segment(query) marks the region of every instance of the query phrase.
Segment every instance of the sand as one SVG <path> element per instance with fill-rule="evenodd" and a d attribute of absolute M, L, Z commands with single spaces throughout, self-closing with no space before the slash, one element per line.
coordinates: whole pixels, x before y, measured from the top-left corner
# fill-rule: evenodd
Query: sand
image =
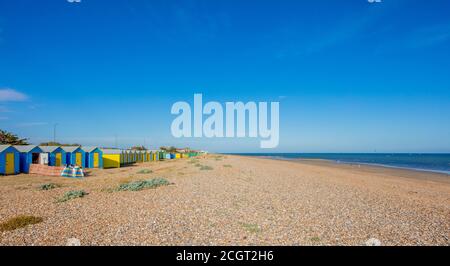
<path fill-rule="evenodd" d="M 382 245 L 450 245 L 450 177 L 446 175 L 369 166 L 343 165 L 318 160 L 306 161 L 285 161 L 226 155 L 207 155 L 194 161 L 187 159 L 144 163 L 118 169 L 92 170 L 86 178 L 78 180 L 64 178 L 23 175 L 0 177 L 0 223 L 19 215 L 34 215 L 45 219 L 41 223 L 10 231 L 0 232 L 0 245 L 63 245 L 77 243 L 84 245 L 365 245 L 370 238 L 378 239 Z M 138 191 L 117 191 L 111 190 L 124 182 L 147 179 L 162 176 L 174 184 Z M 84 197 L 58 203 L 57 199 L 67 191 L 81 189 L 90 193 Z M 38 190 L 39 185 L 50 182 L 59 183 L 61 187 L 46 191 Z M 141 169 L 151 169 L 153 173 L 137 174 Z M 209 170 L 200 170 L 198 164 L 213 167 Z"/>

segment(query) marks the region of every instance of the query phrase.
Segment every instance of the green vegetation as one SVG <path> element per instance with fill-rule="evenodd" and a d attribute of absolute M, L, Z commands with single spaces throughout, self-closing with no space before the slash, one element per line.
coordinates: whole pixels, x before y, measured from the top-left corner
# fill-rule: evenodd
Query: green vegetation
<path fill-rule="evenodd" d="M 134 146 L 130 148 L 132 149 L 130 150 L 141 150 L 139 151 L 148 150 L 143 146 Z"/>
<path fill-rule="evenodd" d="M 318 237 L 312 237 L 310 240 L 313 242 L 319 242 L 320 240 L 320 238 Z"/>
<path fill-rule="evenodd" d="M 39 217 L 22 215 L 10 219 L 0 224 L 0 232 L 7 231 L 11 231 L 16 229 L 25 227 L 25 226 L 39 223 L 43 221 L 43 218 Z"/>
<path fill-rule="evenodd" d="M 71 144 L 67 143 L 62 143 L 50 141 L 51 142 L 45 142 L 38 144 L 41 146 L 82 146 L 79 144 L 75 143 Z"/>
<path fill-rule="evenodd" d="M 161 186 L 169 185 L 170 183 L 169 181 L 164 178 L 153 178 L 155 179 L 144 180 L 134 181 L 126 183 L 121 184 L 117 189 L 117 191 L 137 191 L 148 188 L 155 188 Z"/>
<path fill-rule="evenodd" d="M 28 139 L 21 139 L 15 134 L 0 129 L 0 144 L 3 145 L 27 145 L 29 144 L 27 140 Z"/>
<path fill-rule="evenodd" d="M 63 197 L 57 200 L 59 201 L 56 202 L 64 202 L 73 199 L 77 198 L 81 198 L 89 194 L 83 190 L 72 190 L 74 191 L 69 191 L 65 193 Z"/>
<path fill-rule="evenodd" d="M 153 173 L 153 171 L 149 169 L 143 169 L 139 171 L 138 170 L 137 174 L 148 174 Z"/>
<path fill-rule="evenodd" d="M 45 184 L 44 184 L 40 186 L 39 187 L 40 190 L 49 190 L 60 187 L 60 185 L 53 183 L 47 183 Z"/>
<path fill-rule="evenodd" d="M 167 147 L 163 146 L 159 148 L 161 149 L 160 150 L 167 152 L 176 152 L 177 150 L 177 148 L 173 146 Z"/>
<path fill-rule="evenodd" d="M 202 165 L 201 167 L 200 165 L 200 170 L 213 170 L 213 167 L 209 166 Z"/>
<path fill-rule="evenodd" d="M 200 170 L 213 170 L 213 167 L 204 165 L 199 164 L 201 163 L 197 163 L 193 166 L 198 167 L 199 167 Z"/>
<path fill-rule="evenodd" d="M 229 164 L 225 164 L 225 165 L 222 166 L 224 167 L 231 168 L 233 166 Z"/>
<path fill-rule="evenodd" d="M 223 155 L 217 155 L 215 157 L 214 155 L 214 159 L 217 161 L 220 161 L 225 158 Z"/>
<path fill-rule="evenodd" d="M 241 223 L 241 224 L 245 230 L 246 230 L 251 233 L 257 233 L 261 231 L 260 227 L 256 224 Z"/>

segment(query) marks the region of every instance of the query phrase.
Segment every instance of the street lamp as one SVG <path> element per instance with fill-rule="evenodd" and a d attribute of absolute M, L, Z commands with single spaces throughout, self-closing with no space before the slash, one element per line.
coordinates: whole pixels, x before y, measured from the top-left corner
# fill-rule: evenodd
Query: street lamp
<path fill-rule="evenodd" d="M 53 136 L 53 142 L 56 143 L 56 128 L 58 124 L 59 123 L 55 123 L 54 125 Z"/>

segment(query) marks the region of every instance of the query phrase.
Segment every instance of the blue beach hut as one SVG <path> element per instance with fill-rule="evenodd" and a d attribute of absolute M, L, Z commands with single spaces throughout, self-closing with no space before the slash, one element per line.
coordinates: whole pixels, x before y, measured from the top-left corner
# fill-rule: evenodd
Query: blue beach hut
<path fill-rule="evenodd" d="M 66 153 L 66 164 L 76 165 L 84 168 L 85 166 L 85 151 L 80 148 L 82 147 L 76 146 L 63 146 L 62 148 Z"/>
<path fill-rule="evenodd" d="M 16 146 L 12 146 L 17 149 L 20 153 L 20 172 L 25 173 L 29 173 L 29 169 L 31 164 L 39 164 L 39 158 L 41 153 L 43 153 L 42 149 L 35 145 L 14 145 Z"/>
<path fill-rule="evenodd" d="M 85 153 L 85 167 L 88 168 L 103 168 L 103 152 L 97 147 L 82 147 L 82 149 Z"/>
<path fill-rule="evenodd" d="M 66 153 L 61 147 L 57 146 L 39 146 L 44 153 L 48 153 L 48 165 L 51 166 L 64 166 L 66 163 Z"/>
<path fill-rule="evenodd" d="M 11 175 L 20 173 L 20 154 L 18 150 L 12 146 L 10 145 L 0 145 L 0 174 L 5 175 Z"/>

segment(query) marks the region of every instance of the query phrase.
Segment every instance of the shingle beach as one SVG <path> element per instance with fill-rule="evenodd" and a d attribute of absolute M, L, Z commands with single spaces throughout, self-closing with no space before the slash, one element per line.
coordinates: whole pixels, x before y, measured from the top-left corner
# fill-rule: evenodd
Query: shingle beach
<path fill-rule="evenodd" d="M 381 245 L 450 245 L 450 179 L 449 175 L 375 167 L 337 164 L 318 161 L 300 161 L 296 162 L 227 155 L 206 155 L 197 158 L 143 163 L 128 167 L 105 170 L 91 170 L 88 176 L 81 180 L 58 177 L 45 177 L 30 175 L 0 176 L 0 223 L 21 215 L 30 215 L 44 218 L 41 222 L 17 229 L 0 232 L 0 245 L 65 245 L 75 243 L 82 245 L 366 245 L 370 239 L 377 239 Z M 165 177 L 171 184 L 137 191 L 120 191 L 116 189 L 121 183 Z M 88 195 L 62 202 L 57 200 L 70 190 L 84 190 Z M 56 183 L 58 187 L 43 191 L 38 187 L 47 183 Z"/>

